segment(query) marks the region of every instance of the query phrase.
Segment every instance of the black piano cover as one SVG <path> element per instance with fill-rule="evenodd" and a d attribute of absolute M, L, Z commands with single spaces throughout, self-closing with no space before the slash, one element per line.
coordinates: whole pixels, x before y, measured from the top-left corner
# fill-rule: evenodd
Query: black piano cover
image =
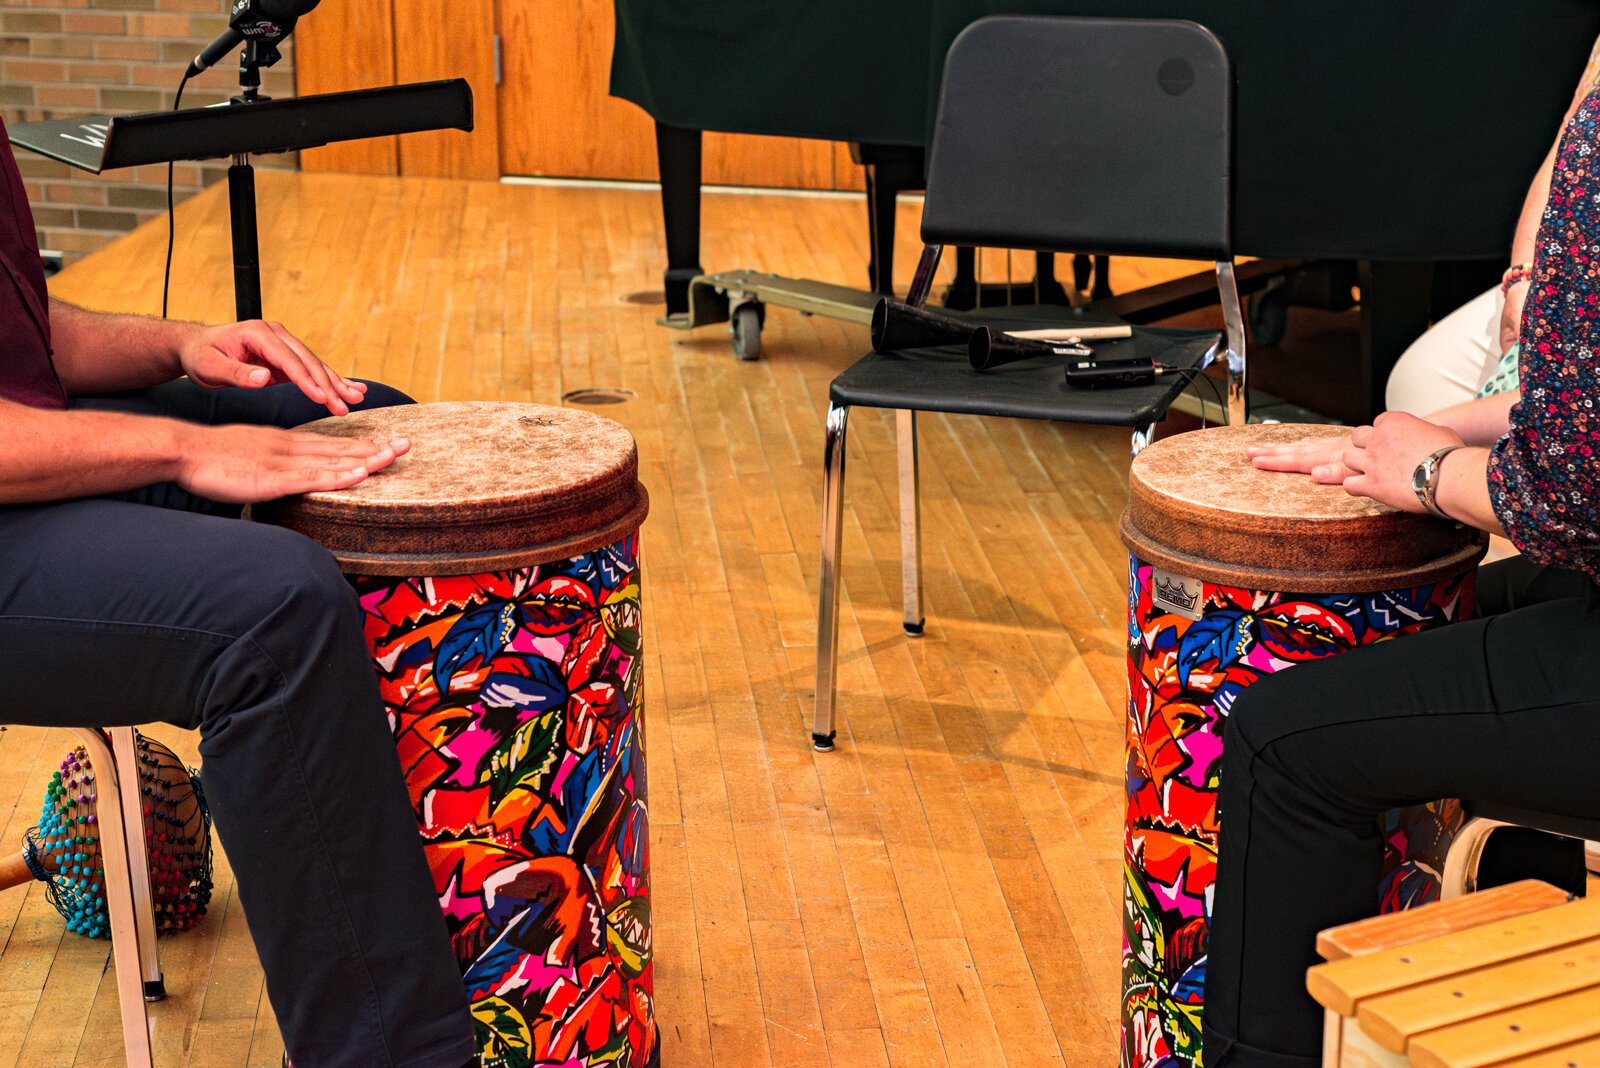
<path fill-rule="evenodd" d="M 694 128 L 906 144 L 922 142 L 931 126 L 943 53 L 958 32 L 977 17 L 1003 13 L 1188 18 L 1210 27 L 1228 46 L 1238 77 L 1236 246 L 1242 255 L 1406 260 L 1504 258 L 1529 181 L 1552 142 L 1600 25 L 1600 4 L 1590 0 L 1043 0 L 734 0 L 722 5 L 689 0 L 616 0 L 618 22 L 611 91 L 642 106 L 661 122 Z"/>

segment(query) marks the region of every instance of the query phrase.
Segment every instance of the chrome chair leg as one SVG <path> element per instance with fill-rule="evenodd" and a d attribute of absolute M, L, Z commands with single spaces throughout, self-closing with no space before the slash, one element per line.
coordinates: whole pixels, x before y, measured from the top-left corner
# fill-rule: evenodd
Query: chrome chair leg
<path fill-rule="evenodd" d="M 1152 442 L 1157 424 L 1152 422 L 1134 428 L 1132 432 L 1131 454 L 1133 458 L 1137 458 L 1142 451 Z"/>
<path fill-rule="evenodd" d="M 902 547 L 903 625 L 907 636 L 920 637 L 924 634 L 923 584 L 917 428 L 916 410 L 902 409 L 897 411 L 897 428 L 899 471 L 899 497 Z"/>
<path fill-rule="evenodd" d="M 1441 900 L 1450 899 L 1476 891 L 1479 866 L 1486 843 L 1493 832 L 1508 825 L 1504 822 L 1480 817 L 1467 820 L 1449 845 L 1441 878 Z"/>
<path fill-rule="evenodd" d="M 160 962 L 149 869 L 148 849 L 141 820 L 129 818 L 130 830 L 126 839 L 130 869 L 133 874 L 132 887 L 135 910 L 138 917 L 139 951 L 143 969 L 144 996 L 147 1001 L 160 1001 L 166 996 Z M 115 727 L 106 730 L 119 771 L 118 786 L 124 813 L 142 814 L 137 737 L 134 727 Z"/>
<path fill-rule="evenodd" d="M 825 473 L 823 497 L 814 719 L 812 742 L 818 752 L 827 752 L 834 748 L 836 734 L 835 714 L 840 592 L 839 566 L 842 543 L 842 508 L 845 471 L 845 449 L 849 406 L 830 403 L 825 430 Z"/>
<path fill-rule="evenodd" d="M 97 814 L 101 837 L 101 857 L 105 873 L 106 901 L 112 935 L 112 946 L 127 1063 L 128 1068 L 152 1068 L 152 1056 L 140 951 L 139 917 L 135 905 L 133 885 L 137 873 L 131 871 L 127 845 L 130 823 L 142 839 L 142 823 L 137 806 L 132 813 L 126 812 L 120 786 L 124 778 L 138 779 L 133 767 L 119 767 L 106 736 L 97 729 L 85 728 L 72 731 L 83 744 L 98 778 Z M 148 924 L 150 915 L 142 918 Z"/>
<path fill-rule="evenodd" d="M 1249 412 L 1247 365 L 1247 337 L 1237 288 L 1233 261 L 1216 262 L 1218 286 L 1226 336 L 1228 380 L 1227 391 L 1228 425 L 1241 426 L 1248 422 Z"/>

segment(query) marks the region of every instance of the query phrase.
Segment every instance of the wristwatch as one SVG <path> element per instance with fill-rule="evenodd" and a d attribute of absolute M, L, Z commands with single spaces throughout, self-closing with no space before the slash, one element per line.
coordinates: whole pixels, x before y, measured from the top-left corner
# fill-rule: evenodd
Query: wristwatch
<path fill-rule="evenodd" d="M 1442 519 L 1454 521 L 1454 517 L 1450 516 L 1438 507 L 1436 499 L 1442 461 L 1448 454 L 1465 446 L 1461 445 L 1451 445 L 1440 449 L 1426 457 L 1416 468 L 1412 477 L 1412 487 L 1419 501 L 1430 514 Z"/>

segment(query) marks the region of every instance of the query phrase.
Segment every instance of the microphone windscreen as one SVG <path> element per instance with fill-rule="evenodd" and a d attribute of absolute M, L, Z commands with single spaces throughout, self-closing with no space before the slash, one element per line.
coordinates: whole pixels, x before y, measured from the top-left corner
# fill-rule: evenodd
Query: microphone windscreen
<path fill-rule="evenodd" d="M 317 6 L 320 0 L 258 0 L 259 9 L 265 17 L 284 22 L 290 22 L 308 13 Z"/>
<path fill-rule="evenodd" d="M 871 327 L 871 337 L 874 351 L 882 353 L 914 348 L 966 344 L 973 331 L 973 324 L 965 319 L 925 308 L 915 307 L 884 297 L 875 305 Z"/>

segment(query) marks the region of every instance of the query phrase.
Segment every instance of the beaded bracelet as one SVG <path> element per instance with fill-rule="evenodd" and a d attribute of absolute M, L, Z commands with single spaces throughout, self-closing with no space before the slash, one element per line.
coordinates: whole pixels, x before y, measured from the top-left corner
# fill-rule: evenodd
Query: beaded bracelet
<path fill-rule="evenodd" d="M 1521 281 L 1530 281 L 1532 273 L 1532 263 L 1522 263 L 1513 265 L 1504 273 L 1500 287 L 1502 294 L 1508 293 L 1511 287 Z"/>

